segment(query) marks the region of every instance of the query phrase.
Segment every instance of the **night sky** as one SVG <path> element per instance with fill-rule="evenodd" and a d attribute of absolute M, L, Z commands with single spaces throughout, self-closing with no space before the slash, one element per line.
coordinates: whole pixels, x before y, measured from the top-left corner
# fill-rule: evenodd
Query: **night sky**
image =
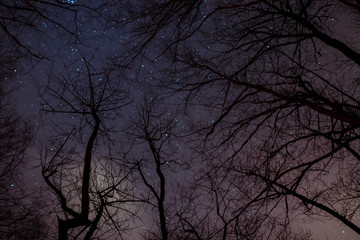
<path fill-rule="evenodd" d="M 22 133 L 30 137 L 24 158 L 13 174 L 1 176 L 0 182 L 9 198 L 3 198 L 2 203 L 15 201 L 13 196 L 21 196 L 18 201 L 38 214 L 46 231 L 39 239 L 57 239 L 58 218 L 65 219 L 60 196 L 53 188 L 64 192 L 69 207 L 82 214 L 83 169 L 92 136 L 97 134 L 92 147 L 90 178 L 90 219 L 95 219 L 103 200 L 108 203 L 94 236 L 104 239 L 139 239 L 164 233 L 159 223 L 162 217 L 159 213 L 162 190 L 166 191 L 163 209 L 169 239 L 181 239 L 193 232 L 181 233 L 190 221 L 203 239 L 221 239 L 224 221 L 229 232 L 225 239 L 246 239 L 239 236 L 248 233 L 250 239 L 300 239 L 281 234 L 286 223 L 293 232 L 311 232 L 313 237 L 303 239 L 358 240 L 360 235 L 314 205 L 294 195 L 299 194 L 326 206 L 360 226 L 359 203 L 359 139 L 360 91 L 359 82 L 360 66 L 359 27 L 360 5 L 355 1 L 274 1 L 155 1 L 150 3 L 146 1 L 5 1 L 0 3 L 1 35 L 1 89 L 15 89 L 9 96 L 16 112 L 8 112 L 20 118 L 19 126 L 29 125 L 30 129 Z M 83 226 L 79 226 L 69 230 L 74 237 Z M 80 237 L 92 230 L 89 224 Z M 98 116 L 102 120 L 97 130 L 96 120 Z M 54 188 L 43 177 L 42 173 L 48 177 Z M 67 212 L 68 219 L 78 216 Z M 119 226 L 115 228 L 110 216 Z"/>

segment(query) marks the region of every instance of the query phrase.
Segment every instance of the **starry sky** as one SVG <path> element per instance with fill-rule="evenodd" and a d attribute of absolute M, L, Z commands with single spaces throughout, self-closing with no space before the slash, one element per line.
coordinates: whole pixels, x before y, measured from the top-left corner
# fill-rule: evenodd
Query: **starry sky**
<path fill-rule="evenodd" d="M 184 1 L 183 5 L 174 0 L 173 12 L 159 11 L 159 17 L 151 18 L 151 11 L 138 15 L 143 9 L 152 7 L 145 1 L 122 1 L 118 2 L 69 0 L 46 4 L 36 1 L 4 1 L 13 7 L 12 11 L 1 5 L 0 11 L 21 21 L 2 20 L 11 34 L 0 44 L 2 48 L 13 53 L 18 59 L 0 75 L 7 87 L 16 89 L 13 97 L 19 116 L 33 126 L 32 138 L 20 176 L 28 189 L 35 194 L 51 194 L 41 175 L 40 152 L 57 150 L 56 137 L 60 136 L 58 129 L 80 129 L 84 126 L 91 126 L 91 121 L 75 114 L 56 114 L 48 113 L 50 102 L 60 109 L 64 106 L 52 99 L 47 91 L 49 86 L 56 88 L 60 82 L 74 82 L 74 89 L 79 89 L 79 96 L 86 96 L 86 85 L 81 84 L 91 74 L 91 82 L 101 87 L 107 79 L 118 79 L 121 83 L 116 90 L 121 96 L 113 103 L 106 103 L 107 108 L 119 106 L 119 112 L 105 110 L 103 117 L 109 119 L 103 127 L 107 133 L 97 142 L 96 155 L 99 159 L 104 156 L 109 145 L 116 159 L 126 159 L 130 162 L 144 161 L 143 170 L 151 183 L 157 185 L 156 172 L 153 164 L 145 161 L 151 156 L 139 124 L 139 116 L 145 99 L 149 101 L 156 100 L 150 126 L 159 130 L 154 136 L 165 145 L 161 157 L 165 159 L 168 198 L 169 212 L 169 216 L 175 216 L 175 208 L 184 208 L 181 202 L 181 196 L 189 197 L 186 192 L 187 187 L 194 185 L 200 192 L 194 191 L 197 198 L 192 204 L 202 207 L 214 208 L 213 202 L 204 200 L 217 191 L 202 190 L 216 185 L 220 189 L 230 189 L 236 193 L 225 192 L 227 197 L 242 196 L 242 188 L 232 186 L 240 172 L 229 173 L 229 178 L 221 182 L 222 176 L 218 171 L 225 166 L 232 169 L 248 166 L 241 159 L 261 158 L 265 156 L 252 149 L 266 150 L 280 146 L 295 129 L 291 118 L 280 113 L 276 116 L 280 126 L 270 121 L 254 120 L 255 124 L 235 129 L 242 116 L 261 112 L 263 107 L 276 106 L 277 102 L 270 102 L 268 93 L 248 92 L 248 88 L 234 84 L 224 84 L 224 79 L 236 79 L 244 76 L 247 82 L 285 92 L 294 85 L 282 85 L 276 89 L 280 77 L 298 71 L 287 58 L 299 58 L 305 69 L 302 73 L 318 92 L 337 103 L 352 98 L 337 95 L 337 88 L 343 87 L 344 91 L 355 98 L 359 96 L 358 77 L 360 68 L 345 56 L 315 38 L 301 45 L 286 45 L 286 39 L 274 40 L 262 39 L 262 31 L 276 32 L 280 27 L 276 19 L 268 20 L 275 29 L 258 27 L 251 18 L 256 15 L 255 7 L 260 1 L 239 1 L 238 6 L 229 1 Z M 306 210 L 292 198 L 293 208 L 291 226 L 295 229 L 312 230 L 314 239 L 351 240 L 359 239 L 359 235 L 342 224 L 315 211 L 313 215 L 302 214 Z M 312 4 L 308 13 L 319 17 L 333 32 L 331 36 L 345 42 L 359 52 L 357 33 L 353 28 L 358 15 L 338 1 L 329 1 L 335 3 L 320 9 L 317 4 Z M 351 159 L 343 164 L 332 163 L 325 166 L 326 176 L 310 175 L 302 187 L 312 192 L 312 180 L 317 184 L 314 191 L 334 182 L 346 173 L 346 166 L 357 166 Z M 291 145 L 288 154 L 297 161 L 326 153 L 329 142 L 310 140 L 316 150 L 305 149 L 300 155 L 301 145 Z M 143 221 L 134 221 L 133 225 L 143 230 L 154 229 L 153 209 L 146 207 L 138 211 Z M 140 180 L 139 175 L 127 183 L 140 196 L 147 189 L 143 186 L 133 186 Z M 96 184 L 100 189 L 106 161 L 95 162 L 99 175 Z M 76 137 L 80 150 L 89 135 L 89 129 Z M 283 220 L 284 203 L 269 215 Z M 264 131 L 252 137 L 251 132 L 257 123 Z M 41 14 L 19 10 L 16 5 L 38 10 Z M 276 64 L 287 70 L 277 72 L 276 78 L 272 67 Z M 235 211 L 233 205 L 222 202 L 225 211 Z M 331 82 L 325 87 L 318 81 L 321 77 Z M 301 31 L 297 28 L 290 29 L 290 20 L 285 33 Z M 319 129 L 328 129 L 327 119 L 320 117 L 324 122 Z M 245 67 L 258 52 L 263 53 L 250 65 Z M 260 39 L 254 42 L 246 39 L 252 34 Z M 159 128 L 171 120 L 173 128 Z M 141 234 L 135 229 L 131 236 L 134 240 Z M 355 125 L 353 132 L 345 132 L 357 138 L 357 129 Z M 278 138 L 272 135 L 276 127 L 280 128 Z M 354 217 L 354 223 L 360 224 L 358 212 Z M 279 162 L 287 157 L 278 153 Z M 355 147 L 360 143 L 356 140 L 350 144 Z M 333 159 L 340 158 L 346 154 L 342 152 Z M 230 107 L 227 103 L 232 101 L 237 103 Z M 325 21 L 321 14 L 330 15 Z M 247 184 L 256 188 L 255 181 Z M 298 111 L 305 116 L 309 111 Z M 243 30 L 249 24 L 249 33 Z M 248 212 L 249 217 L 254 213 L 253 209 Z M 240 10 L 249 6 L 250 11 Z M 10 183 L 12 188 L 17 188 L 16 184 Z M 242 204 L 237 199 L 234 204 Z M 326 201 L 326 195 L 320 200 Z"/>

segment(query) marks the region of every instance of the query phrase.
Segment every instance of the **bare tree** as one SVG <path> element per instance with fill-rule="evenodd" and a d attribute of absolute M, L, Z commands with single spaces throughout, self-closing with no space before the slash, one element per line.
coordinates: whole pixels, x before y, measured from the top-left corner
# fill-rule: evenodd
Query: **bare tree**
<path fill-rule="evenodd" d="M 355 220 L 359 213 L 359 102 L 358 98 L 360 63 L 357 33 L 346 26 L 355 26 L 360 11 L 356 0 L 298 0 L 201 1 L 164 0 L 147 2 L 129 1 L 126 17 L 120 15 L 121 9 L 112 8 L 97 24 L 116 24 L 127 29 L 133 28 L 137 33 L 130 36 L 134 41 L 120 61 L 113 59 L 116 66 L 135 64 L 139 56 L 162 73 L 153 75 L 173 95 L 184 101 L 186 118 L 193 119 L 188 151 L 194 151 L 192 185 L 179 187 L 183 192 L 178 195 L 168 190 L 171 184 L 167 177 L 173 163 L 170 137 L 174 135 L 174 122 L 161 123 L 164 114 L 154 114 L 151 104 L 142 108 L 137 137 L 141 139 L 147 154 L 133 162 L 127 160 L 127 153 L 114 155 L 113 135 L 120 136 L 112 121 L 121 119 L 118 111 L 129 103 L 128 92 L 111 69 L 104 67 L 95 68 L 84 57 L 78 64 L 83 66 L 76 71 L 71 67 L 64 78 L 53 75 L 43 95 L 43 110 L 47 115 L 43 146 L 40 154 L 43 176 L 57 203 L 53 208 L 58 218 L 57 231 L 58 239 L 81 238 L 106 238 L 115 233 L 121 237 L 133 226 L 126 221 L 135 216 L 136 202 L 149 202 L 157 216 L 159 231 L 151 233 L 153 238 L 172 239 L 262 239 L 307 239 L 312 235 L 294 229 L 292 225 L 298 212 L 310 218 L 337 220 L 360 235 L 360 229 Z M 23 1 L 0 3 L 0 30 L 6 38 L 0 44 L 13 47 L 1 51 L 1 78 L 13 70 L 7 60 L 15 61 L 22 54 L 42 60 L 42 54 L 25 43 L 17 33 L 22 29 L 39 29 L 39 23 L 57 25 L 75 41 L 82 41 L 77 21 L 69 27 L 66 23 L 53 20 L 52 13 L 69 13 L 76 21 L 79 8 L 94 10 L 88 6 L 74 5 L 70 2 Z M 4 175 L 12 174 L 26 146 L 26 137 L 13 130 L 20 124 L 4 113 L 4 133 L 13 137 L 2 148 L 5 154 Z M 132 192 L 135 182 L 147 195 L 142 199 Z M 148 177 L 144 170 L 152 168 L 154 174 Z M 135 170 L 139 179 L 132 179 Z M 15 58 L 12 49 L 18 49 Z"/>
<path fill-rule="evenodd" d="M 122 238 L 129 226 L 128 219 L 136 210 L 129 204 L 140 200 L 132 196 L 131 175 L 132 169 L 120 167 L 121 163 L 115 161 L 112 157 L 112 141 L 111 132 L 117 130 L 112 125 L 111 119 L 118 117 L 119 110 L 131 102 L 127 92 L 122 84 L 121 80 L 113 76 L 111 71 L 106 69 L 101 71 L 94 68 L 88 61 L 84 60 L 84 71 L 74 75 L 70 74 L 67 78 L 56 77 L 50 81 L 43 95 L 44 112 L 56 116 L 51 125 L 53 136 L 41 151 L 42 171 L 46 184 L 50 187 L 57 200 L 58 204 L 54 209 L 58 219 L 58 239 L 75 239 L 81 236 L 84 239 L 102 238 L 106 239 L 110 235 L 116 234 Z"/>
<path fill-rule="evenodd" d="M 356 26 L 356 20 L 359 16 L 359 9 L 356 1 L 313 1 L 309 0 L 283 1 L 239 1 L 233 4 L 226 1 L 209 2 L 205 1 L 169 1 L 151 2 L 142 8 L 137 5 L 133 15 L 143 20 L 135 27 L 143 38 L 139 51 L 157 45 L 159 50 L 155 63 L 162 62 L 169 76 L 173 77 L 175 83 L 164 82 L 182 95 L 187 91 L 186 100 L 188 114 L 196 118 L 191 106 L 196 105 L 198 112 L 211 112 L 198 130 L 203 134 L 202 145 L 211 152 L 211 161 L 206 157 L 211 181 L 220 183 L 220 194 L 226 193 L 227 185 L 237 178 L 243 181 L 233 185 L 239 196 L 230 200 L 230 206 L 235 206 L 231 213 L 252 214 L 254 218 L 269 214 L 271 208 L 275 207 L 272 217 L 279 215 L 285 220 L 283 226 L 288 227 L 293 213 L 301 211 L 306 215 L 335 219 L 360 234 L 359 226 L 353 220 L 358 211 L 358 195 L 354 194 L 360 157 L 358 152 L 359 130 L 359 102 L 357 98 L 359 69 L 359 50 L 356 44 L 358 35 L 349 26 Z M 249 206 L 256 206 L 260 200 L 265 202 L 258 211 L 242 211 L 237 202 L 246 200 Z"/>
<path fill-rule="evenodd" d="M 130 135 L 136 137 L 138 145 L 136 149 L 141 148 L 142 154 L 135 154 L 135 165 L 140 179 L 138 188 L 144 191 L 143 195 L 148 196 L 146 200 L 147 204 L 154 208 L 156 212 L 159 231 L 149 231 L 149 237 L 144 238 L 155 239 L 173 239 L 171 223 L 170 219 L 174 211 L 169 205 L 170 199 L 174 193 L 170 190 L 173 183 L 173 179 L 169 179 L 169 175 L 176 174 L 182 168 L 186 166 L 185 162 L 179 162 L 176 150 L 171 140 L 176 138 L 176 134 L 175 129 L 177 125 L 175 120 L 175 116 L 167 110 L 162 110 L 155 98 L 147 97 L 144 104 L 138 107 L 138 120 L 134 125 L 134 130 Z"/>
<path fill-rule="evenodd" d="M 262 239 L 261 222 L 266 221 L 276 221 L 267 215 L 257 219 L 241 215 L 245 210 L 255 212 L 267 201 L 264 197 L 252 201 L 259 204 L 245 204 L 240 212 L 240 201 L 237 201 L 238 214 L 233 214 L 234 208 L 231 204 L 238 195 L 234 190 L 233 184 L 228 184 L 227 189 L 220 183 L 215 182 L 214 173 L 199 177 L 202 173 L 197 168 L 201 168 L 200 164 L 189 167 L 201 159 L 188 154 L 188 159 L 184 159 L 174 147 L 174 141 L 181 142 L 186 139 L 178 135 L 179 130 L 174 115 L 163 105 L 153 98 L 148 97 L 143 105 L 139 107 L 140 120 L 134 126 L 135 136 L 139 145 L 133 149 L 135 153 L 135 163 L 139 176 L 138 188 L 144 197 L 146 206 L 152 207 L 151 214 L 155 211 L 157 231 L 152 230 L 146 233 L 145 239 Z M 180 182 L 174 179 L 176 175 L 182 175 Z M 146 220 L 143 225 L 148 225 Z M 155 229 L 152 224 L 150 229 Z M 222 178 L 223 182 L 228 180 Z"/>

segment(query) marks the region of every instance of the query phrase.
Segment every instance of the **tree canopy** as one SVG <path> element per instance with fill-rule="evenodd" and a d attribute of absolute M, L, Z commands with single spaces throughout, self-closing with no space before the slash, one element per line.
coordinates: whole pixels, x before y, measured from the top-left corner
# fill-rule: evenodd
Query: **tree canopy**
<path fill-rule="evenodd" d="M 10 10 L 1 20 L 2 32 L 9 38 L 3 44 L 18 49 L 15 59 L 36 59 L 49 68 L 46 81 L 40 81 L 39 92 L 44 134 L 36 137 L 41 144 L 39 153 L 45 189 L 53 194 L 43 202 L 51 208 L 54 226 L 50 227 L 57 239 L 125 239 L 130 236 L 141 239 L 313 239 L 311 229 L 296 227 L 300 221 L 335 221 L 350 229 L 355 237 L 360 234 L 359 215 L 359 137 L 360 117 L 359 87 L 360 53 L 357 29 L 360 10 L 359 1 L 345 0 L 314 1 L 310 0 L 246 1 L 163 0 L 159 1 L 92 2 L 24 1 L 14 4 L 10 1 L 0 5 L 0 11 Z M 57 32 L 61 43 L 72 52 L 59 50 L 59 56 L 53 58 L 41 49 L 24 43 L 20 30 L 29 27 L 42 39 L 46 39 L 36 24 L 39 19 L 52 25 L 51 33 Z M 6 50 L 0 62 L 6 62 L 10 55 Z M 0 113 L 2 117 L 12 116 L 9 112 Z M 2 145 L 1 151 L 13 152 Z M 0 70 L 12 68 L 5 64 Z M 60 18 L 62 12 L 68 19 Z"/>

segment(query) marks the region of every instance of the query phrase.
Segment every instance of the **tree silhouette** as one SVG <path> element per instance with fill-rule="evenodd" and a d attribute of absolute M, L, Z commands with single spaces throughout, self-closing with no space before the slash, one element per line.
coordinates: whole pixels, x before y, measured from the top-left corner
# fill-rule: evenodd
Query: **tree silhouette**
<path fill-rule="evenodd" d="M 20 59 L 39 60 L 48 57 L 37 45 L 50 32 L 60 37 L 53 41 L 80 46 L 78 61 L 70 63 L 77 55 L 59 56 L 65 63 L 65 68 L 55 72 L 48 68 L 48 83 L 41 93 L 43 126 L 39 132 L 42 175 L 51 194 L 44 200 L 56 222 L 56 230 L 48 223 L 47 230 L 54 231 L 58 239 L 95 239 L 126 238 L 129 232 L 143 233 L 138 224 L 145 229 L 144 239 L 310 239 L 312 234 L 294 227 L 298 218 L 337 221 L 360 235 L 359 219 L 359 96 L 360 50 L 358 46 L 358 33 L 354 31 L 360 11 L 358 0 L 312 0 L 186 1 L 180 0 L 108 2 L 92 2 L 87 5 L 77 4 L 72 1 L 42 1 L 23 0 L 0 2 L 0 32 L 4 37 L 0 39 L 0 136 L 0 206 L 0 235 L 4 238 L 37 239 L 44 238 L 44 224 L 33 203 L 28 207 L 23 205 L 24 195 L 14 191 L 8 180 L 16 181 L 17 170 L 29 141 L 29 129 L 19 118 L 8 100 L 9 95 L 3 79 L 11 78 L 13 67 Z M 134 91 L 135 101 L 141 95 L 162 95 L 155 101 L 146 100 L 134 120 L 130 104 L 130 91 Z M 184 129 L 177 129 L 178 123 L 166 113 L 170 108 L 184 120 Z M 27 43 L 25 35 L 29 31 L 37 37 L 36 43 Z M 149 85 L 140 87 L 150 68 Z M 177 151 L 173 141 L 182 141 L 183 149 Z M 93 27 L 103 30 L 99 42 L 91 40 L 100 36 Z M 122 122 L 135 122 L 132 127 L 122 127 Z M 176 175 L 183 175 L 183 182 L 172 178 Z M 123 82 L 129 72 L 131 82 Z M 19 233 L 31 229 L 28 236 Z M 33 228 L 24 222 L 36 223 Z M 56 56 L 53 67 L 59 63 Z M 151 219 L 138 219 L 145 215 Z M 141 84 L 134 83 L 136 76 Z M 120 109 L 128 111 L 122 115 Z"/>
<path fill-rule="evenodd" d="M 121 167 L 121 162 L 116 162 L 112 157 L 112 144 L 111 131 L 116 131 L 105 121 L 119 116 L 119 110 L 131 102 L 120 80 L 115 80 L 110 70 L 97 71 L 88 61 L 84 59 L 85 73 L 70 74 L 67 78 L 57 77 L 51 80 L 43 94 L 43 111 L 48 114 L 52 113 L 60 116 L 50 126 L 50 130 L 53 134 L 49 141 L 41 150 L 42 173 L 46 183 L 52 191 L 56 198 L 58 203 L 54 208 L 58 219 L 58 239 L 75 239 L 79 237 L 86 239 L 91 239 L 102 236 L 104 238 L 117 232 L 118 236 L 123 236 L 129 226 L 127 221 L 134 209 L 130 203 L 140 201 L 132 195 L 131 178 L 132 169 Z"/>
<path fill-rule="evenodd" d="M 358 96 L 359 50 L 356 44 L 356 35 L 349 26 L 354 26 L 359 13 L 358 4 L 354 1 L 329 1 L 321 2 L 308 0 L 286 1 L 252 1 L 232 3 L 225 1 L 210 2 L 204 1 L 168 1 L 155 2 L 134 8 L 135 15 L 142 20 L 135 28 L 142 37 L 142 44 L 138 51 L 156 46 L 158 50 L 155 62 L 163 62 L 168 78 L 172 77 L 174 83 L 165 83 L 177 92 L 186 93 L 187 113 L 197 118 L 191 109 L 191 105 L 202 106 L 202 112 L 209 112 L 209 120 L 196 130 L 203 136 L 202 146 L 209 151 L 212 157 L 204 157 L 208 163 L 209 180 L 217 183 L 223 197 L 228 186 L 232 185 L 239 195 L 229 200 L 229 206 L 233 207 L 232 214 L 240 213 L 239 220 L 246 215 L 252 215 L 254 219 L 266 216 L 283 216 L 283 226 L 288 227 L 292 216 L 301 210 L 306 215 L 335 219 L 360 234 L 360 229 L 353 220 L 358 212 L 356 202 L 359 198 L 353 194 L 356 187 L 359 157 L 358 149 L 359 105 Z M 250 211 L 242 207 L 250 208 L 261 203 L 258 211 Z M 235 185 L 235 179 L 242 179 Z"/>
<path fill-rule="evenodd" d="M 172 140 L 176 139 L 180 141 L 177 137 L 177 125 L 174 113 L 154 97 L 146 96 L 143 104 L 138 106 L 137 113 L 134 123 L 129 134 L 129 138 L 134 138 L 135 142 L 133 150 L 133 161 L 131 161 L 136 167 L 139 180 L 136 183 L 139 190 L 145 198 L 145 211 L 150 207 L 151 209 L 149 214 L 156 224 L 157 229 L 150 228 L 148 232 L 145 232 L 144 239 L 175 239 L 174 230 L 177 223 L 172 219 L 176 218 L 174 215 L 176 211 L 171 204 L 171 200 L 174 196 L 174 184 L 176 181 L 172 175 L 179 174 L 180 171 L 187 169 L 186 161 L 179 161 L 180 157 L 176 147 Z"/>

